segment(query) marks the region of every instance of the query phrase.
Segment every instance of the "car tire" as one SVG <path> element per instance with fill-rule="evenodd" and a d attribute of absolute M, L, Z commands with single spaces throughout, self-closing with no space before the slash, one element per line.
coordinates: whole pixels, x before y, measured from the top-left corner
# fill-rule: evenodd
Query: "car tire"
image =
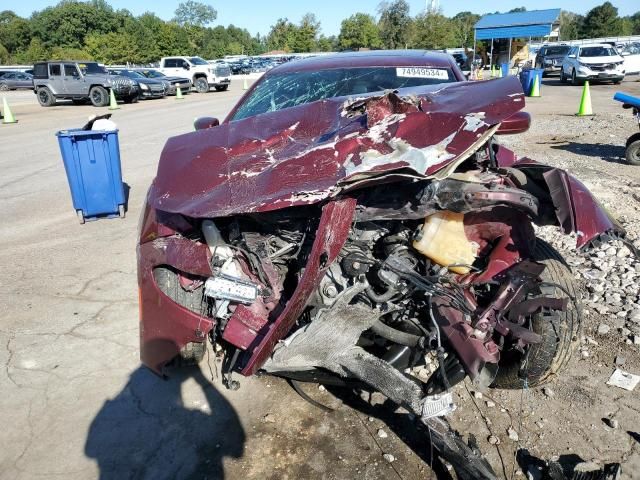
<path fill-rule="evenodd" d="M 567 81 L 567 79 L 564 73 L 564 71 L 565 70 L 561 69 L 560 74 L 560 82 L 562 83 L 566 83 Z"/>
<path fill-rule="evenodd" d="M 627 162 L 631 165 L 640 166 L 640 137 L 638 140 L 632 141 L 627 144 L 625 155 Z"/>
<path fill-rule="evenodd" d="M 200 93 L 205 93 L 209 92 L 209 85 L 207 79 L 203 77 L 198 77 L 194 82 L 194 86 L 197 92 Z"/>
<path fill-rule="evenodd" d="M 44 107 L 50 107 L 55 105 L 56 101 L 55 97 L 51 91 L 48 87 L 42 87 L 37 90 L 37 98 L 40 105 Z"/>
<path fill-rule="evenodd" d="M 124 103 L 129 104 L 137 103 L 139 100 L 139 96 L 138 94 L 134 94 L 129 96 L 124 99 Z"/>
<path fill-rule="evenodd" d="M 580 297 L 570 269 L 560 254 L 551 245 L 537 238 L 532 260 L 544 264 L 546 268 L 541 275 L 541 280 L 547 284 L 542 286 L 532 296 L 563 297 L 570 296 L 568 309 L 564 312 L 546 310 L 530 316 L 527 323 L 529 328 L 542 337 L 542 343 L 529 345 L 524 356 L 515 351 L 503 351 L 498 372 L 491 387 L 507 389 L 521 389 L 525 384 L 529 387 L 539 386 L 547 382 L 562 370 L 568 362 L 579 340 L 581 317 Z"/>
<path fill-rule="evenodd" d="M 98 107 L 103 107 L 109 104 L 109 94 L 105 88 L 101 86 L 95 86 L 90 89 L 89 96 L 91 102 L 93 106 Z"/>
<path fill-rule="evenodd" d="M 228 90 L 228 85 L 224 85 L 220 86 L 217 86 L 216 85 L 215 90 L 219 92 L 226 91 Z"/>
<path fill-rule="evenodd" d="M 622 80 L 621 79 L 617 79 L 613 81 L 614 86 L 615 85 L 619 85 L 620 84 Z"/>
<path fill-rule="evenodd" d="M 5 83 L 0 83 L 0 91 L 5 91 L 9 90 L 9 88 L 7 84 Z"/>
<path fill-rule="evenodd" d="M 575 69 L 572 70 L 571 80 L 571 84 L 574 86 L 578 86 L 580 83 L 580 82 L 577 78 Z"/>

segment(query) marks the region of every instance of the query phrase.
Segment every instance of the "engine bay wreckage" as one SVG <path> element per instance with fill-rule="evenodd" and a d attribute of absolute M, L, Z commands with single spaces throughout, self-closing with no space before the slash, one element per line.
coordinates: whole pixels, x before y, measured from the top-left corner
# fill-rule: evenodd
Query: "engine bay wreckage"
<path fill-rule="evenodd" d="M 261 372 L 301 381 L 367 386 L 418 417 L 428 427 L 434 450 L 452 465 L 460 478 L 495 478 L 495 473 L 475 448 L 449 429 L 446 416 L 454 407 L 450 388 L 468 376 L 476 387 L 520 388 L 544 383 L 566 364 L 579 334 L 580 308 L 571 273 L 559 254 L 536 236 L 532 225 L 555 225 L 576 236 L 578 248 L 587 248 L 610 237 L 624 238 L 625 231 L 596 201 L 586 187 L 566 172 L 519 156 L 495 142 L 494 135 L 527 129 L 529 122 L 519 81 L 512 77 L 488 82 L 460 83 L 383 92 L 361 98 L 332 98 L 222 124 L 169 139 L 165 147 L 141 223 L 138 254 L 141 301 L 141 359 L 158 374 L 173 359 L 198 360 L 208 339 L 224 354 L 222 378 L 230 389 L 240 386 L 231 374 L 252 375 Z M 426 354 L 437 358 L 439 367 L 426 381 L 407 372 L 424 363 Z"/>

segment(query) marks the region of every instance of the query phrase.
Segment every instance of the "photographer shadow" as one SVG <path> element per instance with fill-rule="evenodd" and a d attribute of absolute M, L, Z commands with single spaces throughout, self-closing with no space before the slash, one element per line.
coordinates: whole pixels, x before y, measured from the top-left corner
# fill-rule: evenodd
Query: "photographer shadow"
<path fill-rule="evenodd" d="M 155 479 L 194 478 L 224 479 L 223 458 L 241 458 L 244 450 L 245 434 L 236 411 L 231 405 L 204 376 L 198 367 L 183 368 L 175 371 L 166 381 L 142 366 L 132 373 L 127 384 L 115 398 L 106 401 L 91 424 L 85 445 L 85 454 L 97 461 L 101 479 Z M 181 388 L 188 379 L 193 379 L 202 390 L 206 401 L 194 408 L 187 408 L 183 402 Z"/>

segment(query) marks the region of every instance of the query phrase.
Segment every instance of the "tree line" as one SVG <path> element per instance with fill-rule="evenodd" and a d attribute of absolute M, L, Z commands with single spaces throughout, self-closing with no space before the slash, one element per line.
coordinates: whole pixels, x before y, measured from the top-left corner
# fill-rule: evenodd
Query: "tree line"
<path fill-rule="evenodd" d="M 211 26 L 217 17 L 217 11 L 209 5 L 192 0 L 179 4 L 173 19 L 166 21 L 149 12 L 136 16 L 124 9 L 115 10 L 104 0 L 63 0 L 55 6 L 34 12 L 29 18 L 23 18 L 8 10 L 0 12 L 0 64 L 14 63 L 27 64 L 46 59 L 93 59 L 110 64 L 130 62 L 140 64 L 150 63 L 169 55 L 197 55 L 210 59 L 239 54 L 254 55 L 271 51 L 300 52 L 372 49 L 472 47 L 473 41 L 473 27 L 482 16 L 466 11 L 447 18 L 441 11 L 426 11 L 411 17 L 407 0 L 384 1 L 378 5 L 376 16 L 366 13 L 356 13 L 342 21 L 339 34 L 335 36 L 322 35 L 321 25 L 314 14 L 308 12 L 297 24 L 286 18 L 278 19 L 265 36 L 251 35 L 246 29 L 234 26 Z M 561 13 L 561 40 L 611 36 L 640 35 L 640 12 L 624 17 L 619 16 L 617 8 L 608 1 L 582 15 L 567 11 Z M 523 6 L 512 11 L 526 11 Z"/>

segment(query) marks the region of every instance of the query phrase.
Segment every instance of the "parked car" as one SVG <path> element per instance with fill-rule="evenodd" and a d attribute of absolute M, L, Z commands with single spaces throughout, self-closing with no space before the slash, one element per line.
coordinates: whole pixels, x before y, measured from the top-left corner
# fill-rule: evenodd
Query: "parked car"
<path fill-rule="evenodd" d="M 129 103 L 137 101 L 138 95 L 138 84 L 131 79 L 110 75 L 104 67 L 93 61 L 51 61 L 47 62 L 39 62 L 34 65 L 33 88 L 40 105 L 47 107 L 55 105 L 57 99 L 70 99 L 77 104 L 83 104 L 89 101 L 95 106 L 100 107 L 109 105 L 110 91 L 114 92 L 115 97 Z"/>
<path fill-rule="evenodd" d="M 187 95 L 190 91 L 192 86 L 190 78 L 178 77 L 170 77 L 159 71 L 154 69 L 138 69 L 137 72 L 150 79 L 162 80 L 168 82 L 166 94 L 169 95 L 176 95 L 178 86 L 181 90 L 181 93 Z"/>
<path fill-rule="evenodd" d="M 626 75 L 640 74 L 640 42 L 635 42 L 622 46 L 619 50 L 620 54 L 624 60 L 624 64 Z"/>
<path fill-rule="evenodd" d="M 247 74 L 251 73 L 251 68 L 249 65 L 242 62 L 230 62 L 228 64 L 230 68 L 233 75 L 243 74 Z"/>
<path fill-rule="evenodd" d="M 128 69 L 110 69 L 109 72 L 111 75 L 125 77 L 135 81 L 139 86 L 139 98 L 147 99 L 152 98 L 161 98 L 165 96 L 167 91 L 170 87 L 170 83 L 162 80 L 148 78 L 136 71 Z"/>
<path fill-rule="evenodd" d="M 24 89 L 33 89 L 33 76 L 29 74 L 21 72 L 10 72 L 0 76 L 0 90 L 14 90 L 23 88 Z"/>
<path fill-rule="evenodd" d="M 207 93 L 212 86 L 218 91 L 227 90 L 231 81 L 231 71 L 228 65 L 224 64 L 211 65 L 205 60 L 200 57 L 185 57 L 178 56 L 174 57 L 163 57 L 160 61 L 160 65 L 157 70 L 169 76 L 178 76 L 189 75 L 195 90 L 199 93 Z"/>
<path fill-rule="evenodd" d="M 561 81 L 565 82 L 570 79 L 573 85 L 577 85 L 587 80 L 608 81 L 618 84 L 622 81 L 625 75 L 624 59 L 617 51 L 614 47 L 605 43 L 600 44 L 591 44 L 572 46 L 567 55 L 563 61 L 561 72 Z"/>
<path fill-rule="evenodd" d="M 544 77 L 550 73 L 558 73 L 561 71 L 564 58 L 568 53 L 571 47 L 568 45 L 544 45 L 539 49 L 534 61 L 535 68 L 543 70 L 542 76 Z"/>

